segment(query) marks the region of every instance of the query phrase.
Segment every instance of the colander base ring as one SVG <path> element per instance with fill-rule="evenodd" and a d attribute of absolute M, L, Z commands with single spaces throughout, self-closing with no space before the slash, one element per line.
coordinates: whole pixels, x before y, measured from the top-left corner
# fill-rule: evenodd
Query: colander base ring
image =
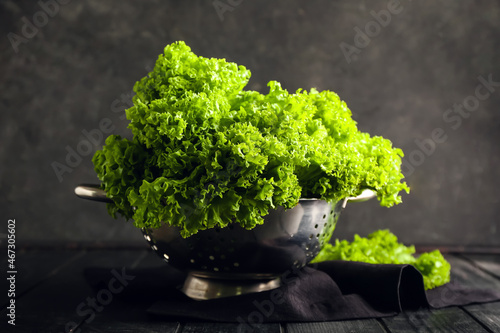
<path fill-rule="evenodd" d="M 260 279 L 246 280 L 233 280 L 221 279 L 207 278 L 196 276 L 192 273 L 188 273 L 181 291 L 187 296 L 195 300 L 206 300 L 234 296 L 271 290 L 277 288 L 281 285 L 281 281 L 280 277 L 264 280 Z"/>

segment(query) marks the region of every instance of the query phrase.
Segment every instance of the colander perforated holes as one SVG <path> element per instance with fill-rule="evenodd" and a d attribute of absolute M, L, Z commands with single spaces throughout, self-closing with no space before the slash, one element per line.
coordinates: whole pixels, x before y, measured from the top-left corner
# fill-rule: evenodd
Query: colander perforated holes
<path fill-rule="evenodd" d="M 211 256 L 210 254 L 209 259 L 213 261 L 214 259 L 215 261 L 215 258 L 212 254 Z"/>
<path fill-rule="evenodd" d="M 156 245 L 152 245 L 151 248 L 155 251 L 159 250 L 158 249 Z"/>
<path fill-rule="evenodd" d="M 317 224 L 315 224 L 314 228 L 317 229 L 319 225 Z"/>
<path fill-rule="evenodd" d="M 312 240 L 314 236 L 313 234 L 310 234 L 309 237 L 310 240 Z"/>
<path fill-rule="evenodd" d="M 190 261 L 190 263 L 194 264 L 195 263 L 195 259 L 191 258 Z"/>
<path fill-rule="evenodd" d="M 219 268 L 215 267 L 212 269 L 217 272 L 219 271 Z"/>
<path fill-rule="evenodd" d="M 149 243 L 151 240 L 150 236 L 146 234 L 145 233 L 144 237 Z"/>
<path fill-rule="evenodd" d="M 326 219 L 326 214 L 324 214 L 322 218 L 325 219 Z"/>
<path fill-rule="evenodd" d="M 238 267 L 241 265 L 237 262 L 234 262 L 233 265 L 234 267 Z"/>

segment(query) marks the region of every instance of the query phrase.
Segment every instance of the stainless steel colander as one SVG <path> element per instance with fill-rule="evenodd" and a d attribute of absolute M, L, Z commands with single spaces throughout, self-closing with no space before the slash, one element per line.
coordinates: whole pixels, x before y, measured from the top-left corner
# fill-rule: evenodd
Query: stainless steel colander
<path fill-rule="evenodd" d="M 289 271 L 299 269 L 309 263 L 318 253 L 324 244 L 329 241 L 342 209 L 348 201 L 364 201 L 374 197 L 374 192 L 366 190 L 359 196 L 332 203 L 317 199 L 301 199 L 294 208 L 286 210 L 282 207 L 270 211 L 264 218 L 264 223 L 251 230 L 247 230 L 234 223 L 225 228 L 215 228 L 201 231 L 188 238 L 181 237 L 179 228 L 165 225 L 158 229 L 142 229 L 144 237 L 155 252 L 173 267 L 184 271 L 188 274 L 182 290 L 189 297 L 200 300 L 230 296 L 272 289 L 280 286 L 280 276 Z M 82 185 L 75 188 L 75 193 L 80 197 L 98 201 L 111 202 L 105 192 L 94 185 Z"/>

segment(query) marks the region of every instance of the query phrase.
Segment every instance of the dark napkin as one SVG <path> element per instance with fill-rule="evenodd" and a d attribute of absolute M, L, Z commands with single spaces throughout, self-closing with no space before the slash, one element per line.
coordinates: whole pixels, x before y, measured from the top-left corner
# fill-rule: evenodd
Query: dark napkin
<path fill-rule="evenodd" d="M 500 300 L 500 290 L 482 290 L 465 288 L 455 283 L 451 283 L 425 292 L 421 275 L 412 265 L 381 265 L 342 261 L 328 261 L 288 272 L 282 278 L 282 285 L 278 289 L 257 293 L 204 301 L 193 301 L 178 290 L 184 279 L 185 275 L 169 266 L 133 270 L 115 269 L 112 275 L 109 268 L 91 268 L 84 270 L 87 281 L 97 289 L 106 287 L 113 276 L 120 272 L 129 276 L 129 282 L 117 296 L 122 302 L 130 302 L 152 315 L 179 319 L 230 322 L 238 322 L 243 325 L 265 322 L 303 322 L 340 320 L 383 317 L 394 315 L 402 311 L 426 307 L 437 308 Z"/>

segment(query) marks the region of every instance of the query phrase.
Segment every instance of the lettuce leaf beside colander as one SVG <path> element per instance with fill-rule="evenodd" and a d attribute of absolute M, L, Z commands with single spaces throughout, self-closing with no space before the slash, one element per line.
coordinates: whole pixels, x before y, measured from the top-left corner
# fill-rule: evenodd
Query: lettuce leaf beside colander
<path fill-rule="evenodd" d="M 352 242 L 345 240 L 340 241 L 337 239 L 334 245 L 329 243 L 325 244 L 319 254 L 313 259 L 312 263 L 316 263 L 324 261 L 333 260 L 355 261 L 376 264 L 410 264 L 414 266 L 422 273 L 425 289 L 432 289 L 438 286 L 444 285 L 450 281 L 450 265 L 438 250 L 420 254 L 418 257 L 414 257 L 415 251 L 414 245 L 408 246 L 398 242 L 398 238 L 388 230 L 379 230 L 370 234 L 365 238 L 356 234 Z"/>

